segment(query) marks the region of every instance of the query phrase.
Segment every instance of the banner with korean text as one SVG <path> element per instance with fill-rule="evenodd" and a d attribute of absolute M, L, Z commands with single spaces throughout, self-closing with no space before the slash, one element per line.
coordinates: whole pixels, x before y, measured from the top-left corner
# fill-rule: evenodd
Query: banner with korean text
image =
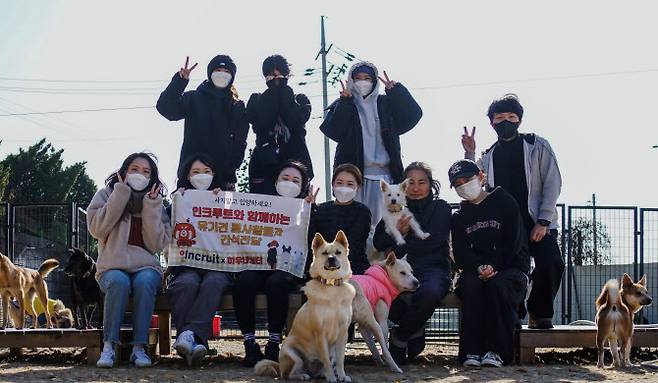
<path fill-rule="evenodd" d="M 183 195 L 177 192 L 173 195 L 172 218 L 172 237 L 168 250 L 168 266 L 187 266 L 213 270 L 235 272 L 246 270 L 269 270 L 276 269 L 288 272 L 298 277 L 303 277 L 308 248 L 308 229 L 311 205 L 302 199 L 233 192 L 222 192 L 215 194 L 211 191 L 186 190 Z"/>

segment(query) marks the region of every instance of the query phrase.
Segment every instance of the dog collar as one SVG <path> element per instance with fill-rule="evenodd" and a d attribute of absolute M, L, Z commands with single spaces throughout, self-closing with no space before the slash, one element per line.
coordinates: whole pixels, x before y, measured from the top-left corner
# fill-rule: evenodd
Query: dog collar
<path fill-rule="evenodd" d="M 316 280 L 323 284 L 333 286 L 339 286 L 343 284 L 344 283 L 343 279 L 326 279 L 321 277 L 317 277 Z"/>

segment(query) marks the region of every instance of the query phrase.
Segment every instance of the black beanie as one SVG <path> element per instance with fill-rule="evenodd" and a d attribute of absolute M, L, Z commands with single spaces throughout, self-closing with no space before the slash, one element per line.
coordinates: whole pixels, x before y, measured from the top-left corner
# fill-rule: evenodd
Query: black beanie
<path fill-rule="evenodd" d="M 224 68 L 228 69 L 234 79 L 236 74 L 237 69 L 235 64 L 229 55 L 218 55 L 212 59 L 209 63 L 207 69 L 207 74 L 208 80 L 211 80 L 211 73 L 218 68 Z"/>
<path fill-rule="evenodd" d="M 490 105 L 487 114 L 491 122 L 493 122 L 493 117 L 495 113 L 503 113 L 508 112 L 515 113 L 519 118 L 519 120 L 522 120 L 524 110 L 519 101 L 517 96 L 512 93 L 508 93 L 502 97 L 493 101 Z"/>

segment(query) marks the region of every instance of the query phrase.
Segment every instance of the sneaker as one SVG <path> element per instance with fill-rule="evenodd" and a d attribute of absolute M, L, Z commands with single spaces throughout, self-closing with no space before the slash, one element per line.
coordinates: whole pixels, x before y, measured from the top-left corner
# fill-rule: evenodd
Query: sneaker
<path fill-rule="evenodd" d="M 147 355 L 143 349 L 137 351 L 133 351 L 130 357 L 130 361 L 132 364 L 133 362 L 136 367 L 150 367 L 152 366 L 152 362 L 148 355 Z"/>
<path fill-rule="evenodd" d="M 244 366 L 249 368 L 253 367 L 256 363 L 264 358 L 264 356 L 259 346 L 254 340 L 244 341 L 245 353 L 245 357 L 243 363 Z"/>
<path fill-rule="evenodd" d="M 414 359 L 421 354 L 424 349 L 426 344 L 425 334 L 424 327 L 419 336 L 413 337 L 408 340 L 407 355 L 408 359 Z"/>
<path fill-rule="evenodd" d="M 179 356 L 189 359 L 193 351 L 195 341 L 194 338 L 194 334 L 191 330 L 186 330 L 179 334 L 178 335 L 174 344 L 173 347 L 177 352 Z"/>
<path fill-rule="evenodd" d="M 407 348 L 396 345 L 393 339 L 395 336 L 395 327 L 390 332 L 388 345 L 389 351 L 393 359 L 398 366 L 406 365 L 408 361 L 407 356 Z"/>
<path fill-rule="evenodd" d="M 268 341 L 265 347 L 265 356 L 264 354 L 265 359 L 268 359 L 274 361 L 278 363 L 279 361 L 279 344 L 274 342 Z"/>
<path fill-rule="evenodd" d="M 473 368 L 481 367 L 482 363 L 481 364 L 482 359 L 480 355 L 476 355 L 468 354 L 470 355 L 466 355 L 465 360 L 463 364 L 464 367 L 475 367 Z"/>
<path fill-rule="evenodd" d="M 486 353 L 484 357 L 482 358 L 481 365 L 484 366 L 497 367 L 501 367 L 503 364 L 503 362 L 499 355 L 491 351 Z"/>
<path fill-rule="evenodd" d="M 111 368 L 114 366 L 115 358 L 115 352 L 112 350 L 108 351 L 102 351 L 100 357 L 95 365 L 99 368 Z"/>
<path fill-rule="evenodd" d="M 197 366 L 201 364 L 205 356 L 208 352 L 207 348 L 201 344 L 195 344 L 193 348 L 192 352 L 187 359 L 188 367 Z"/>

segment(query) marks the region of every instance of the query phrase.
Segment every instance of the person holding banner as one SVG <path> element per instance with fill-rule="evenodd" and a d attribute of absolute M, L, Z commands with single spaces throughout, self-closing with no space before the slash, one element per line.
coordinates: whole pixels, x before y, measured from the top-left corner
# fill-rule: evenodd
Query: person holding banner
<path fill-rule="evenodd" d="M 389 314 L 389 319 L 398 325 L 390 332 L 389 351 L 398 365 L 403 364 L 419 355 L 425 347 L 424 326 L 448 291 L 450 283 L 449 275 L 450 269 L 449 246 L 448 242 L 451 226 L 451 207 L 447 202 L 439 198 L 440 185 L 432 176 L 432 171 L 428 164 L 421 162 L 413 162 L 404 170 L 404 176 L 407 180 L 407 206 L 424 231 L 430 233 L 429 237 L 423 240 L 416 237 L 410 229 L 410 218 L 401 218 L 398 222 L 398 230 L 405 236 L 406 243 L 398 246 L 393 237 L 386 232 L 384 221 L 380 221 L 376 228 L 373 241 L 376 249 L 387 253 L 392 250 L 399 259 L 406 255 L 415 275 L 420 282 L 420 286 L 415 292 L 402 294 L 393 302 Z"/>
<path fill-rule="evenodd" d="M 287 272 L 274 269 L 272 270 L 246 270 L 238 273 L 234 285 L 233 292 L 235 311 L 239 327 L 244 338 L 245 356 L 244 363 L 245 367 L 253 367 L 259 360 L 266 358 L 278 362 L 279 346 L 288 311 L 288 295 L 301 284 L 303 280 Z M 274 186 L 279 196 L 291 198 L 304 198 L 309 203 L 314 203 L 319 189 L 309 194 L 309 179 L 306 168 L 301 162 L 289 161 L 281 166 Z M 264 355 L 255 340 L 255 297 L 259 291 L 265 292 L 267 299 L 267 319 L 269 336 Z M 310 262 L 307 257 L 306 270 Z"/>
<path fill-rule="evenodd" d="M 362 175 L 358 167 L 352 164 L 343 164 L 334 168 L 332 179 L 333 194 L 336 199 L 315 206 L 312 212 L 309 228 L 309 245 L 315 233 L 319 233 L 325 238 L 334 238 L 338 231 L 342 230 L 349 240 L 350 247 L 349 258 L 353 274 L 358 275 L 363 274 L 370 265 L 366 253 L 366 242 L 370 231 L 371 221 L 371 213 L 367 206 L 354 200 L 357 193 L 363 182 Z"/>
<path fill-rule="evenodd" d="M 310 181 L 313 177 L 312 163 L 305 139 L 306 133 L 305 124 L 309 120 L 311 112 L 311 104 L 308 98 L 303 94 L 295 95 L 288 83 L 290 72 L 289 64 L 285 58 L 279 55 L 273 55 L 265 59 L 262 65 L 262 72 L 265 77 L 267 88 L 263 93 L 255 93 L 251 95 L 247 105 L 247 111 L 248 119 L 256 136 L 256 145 L 252 153 L 249 164 L 249 185 L 251 193 L 277 195 L 275 185 L 279 168 L 288 160 L 300 161 L 307 169 L 306 175 Z"/>
<path fill-rule="evenodd" d="M 164 185 L 159 179 L 157 166 L 152 155 L 145 153 L 133 153 L 124 160 L 119 170 L 106 179 L 106 186 L 95 194 L 87 210 L 88 231 L 100 242 L 96 277 L 105 295 L 103 321 L 103 350 L 97 363 L 98 367 L 110 368 L 114 366 L 115 356 L 113 345 L 119 343 L 120 326 L 131 294 L 133 298 L 133 348 L 130 361 L 138 367 L 149 367 L 153 363 L 144 351 L 154 307 L 156 293 L 161 288 L 162 272 L 157 254 L 164 249 L 171 235 L 171 226 L 163 205 L 163 193 Z"/>
<path fill-rule="evenodd" d="M 197 89 L 185 92 L 185 89 L 189 82 L 191 72 L 196 68 L 197 63 L 189 67 L 189 56 L 181 69 L 173 76 L 170 83 L 160 96 L 156 105 L 158 112 L 170 121 L 185 119 L 183 142 L 180 153 L 179 172 L 186 159 L 195 153 L 199 152 L 209 156 L 217 167 L 215 174 L 219 187 L 225 190 L 232 190 L 236 181 L 236 171 L 243 161 L 249 126 L 243 101 L 239 100 L 234 84 L 237 68 L 232 59 L 226 55 L 218 55 L 211 60 L 207 67 L 207 79 L 200 84 Z"/>
<path fill-rule="evenodd" d="M 356 200 L 364 203 L 371 211 L 374 225 L 378 223 L 382 215 L 380 181 L 382 179 L 389 183 L 399 183 L 404 180 L 401 155 L 400 136 L 414 128 L 422 116 L 422 110 L 408 90 L 400 83 L 390 79 L 385 70 L 381 77 L 376 66 L 366 61 L 354 64 L 349 71 L 346 83 L 341 82 L 342 89 L 339 99 L 330 105 L 327 115 L 320 126 L 320 130 L 329 138 L 337 143 L 334 161 L 334 167 L 348 162 L 357 165 L 364 177 L 364 184 L 359 189 Z M 385 87 L 385 94 L 379 94 L 380 84 Z"/>
<path fill-rule="evenodd" d="M 176 341 L 173 346 L 179 355 L 186 359 L 188 366 L 199 365 L 208 351 L 208 340 L 212 334 L 212 321 L 225 291 L 232 286 L 234 279 L 234 273 L 209 270 L 187 266 L 170 266 L 171 276 L 166 291 L 177 333 Z M 211 159 L 201 153 L 197 153 L 188 158 L 180 169 L 178 175 L 178 192 L 183 193 L 186 189 L 209 190 L 218 195 L 219 191 L 220 180 Z"/>

